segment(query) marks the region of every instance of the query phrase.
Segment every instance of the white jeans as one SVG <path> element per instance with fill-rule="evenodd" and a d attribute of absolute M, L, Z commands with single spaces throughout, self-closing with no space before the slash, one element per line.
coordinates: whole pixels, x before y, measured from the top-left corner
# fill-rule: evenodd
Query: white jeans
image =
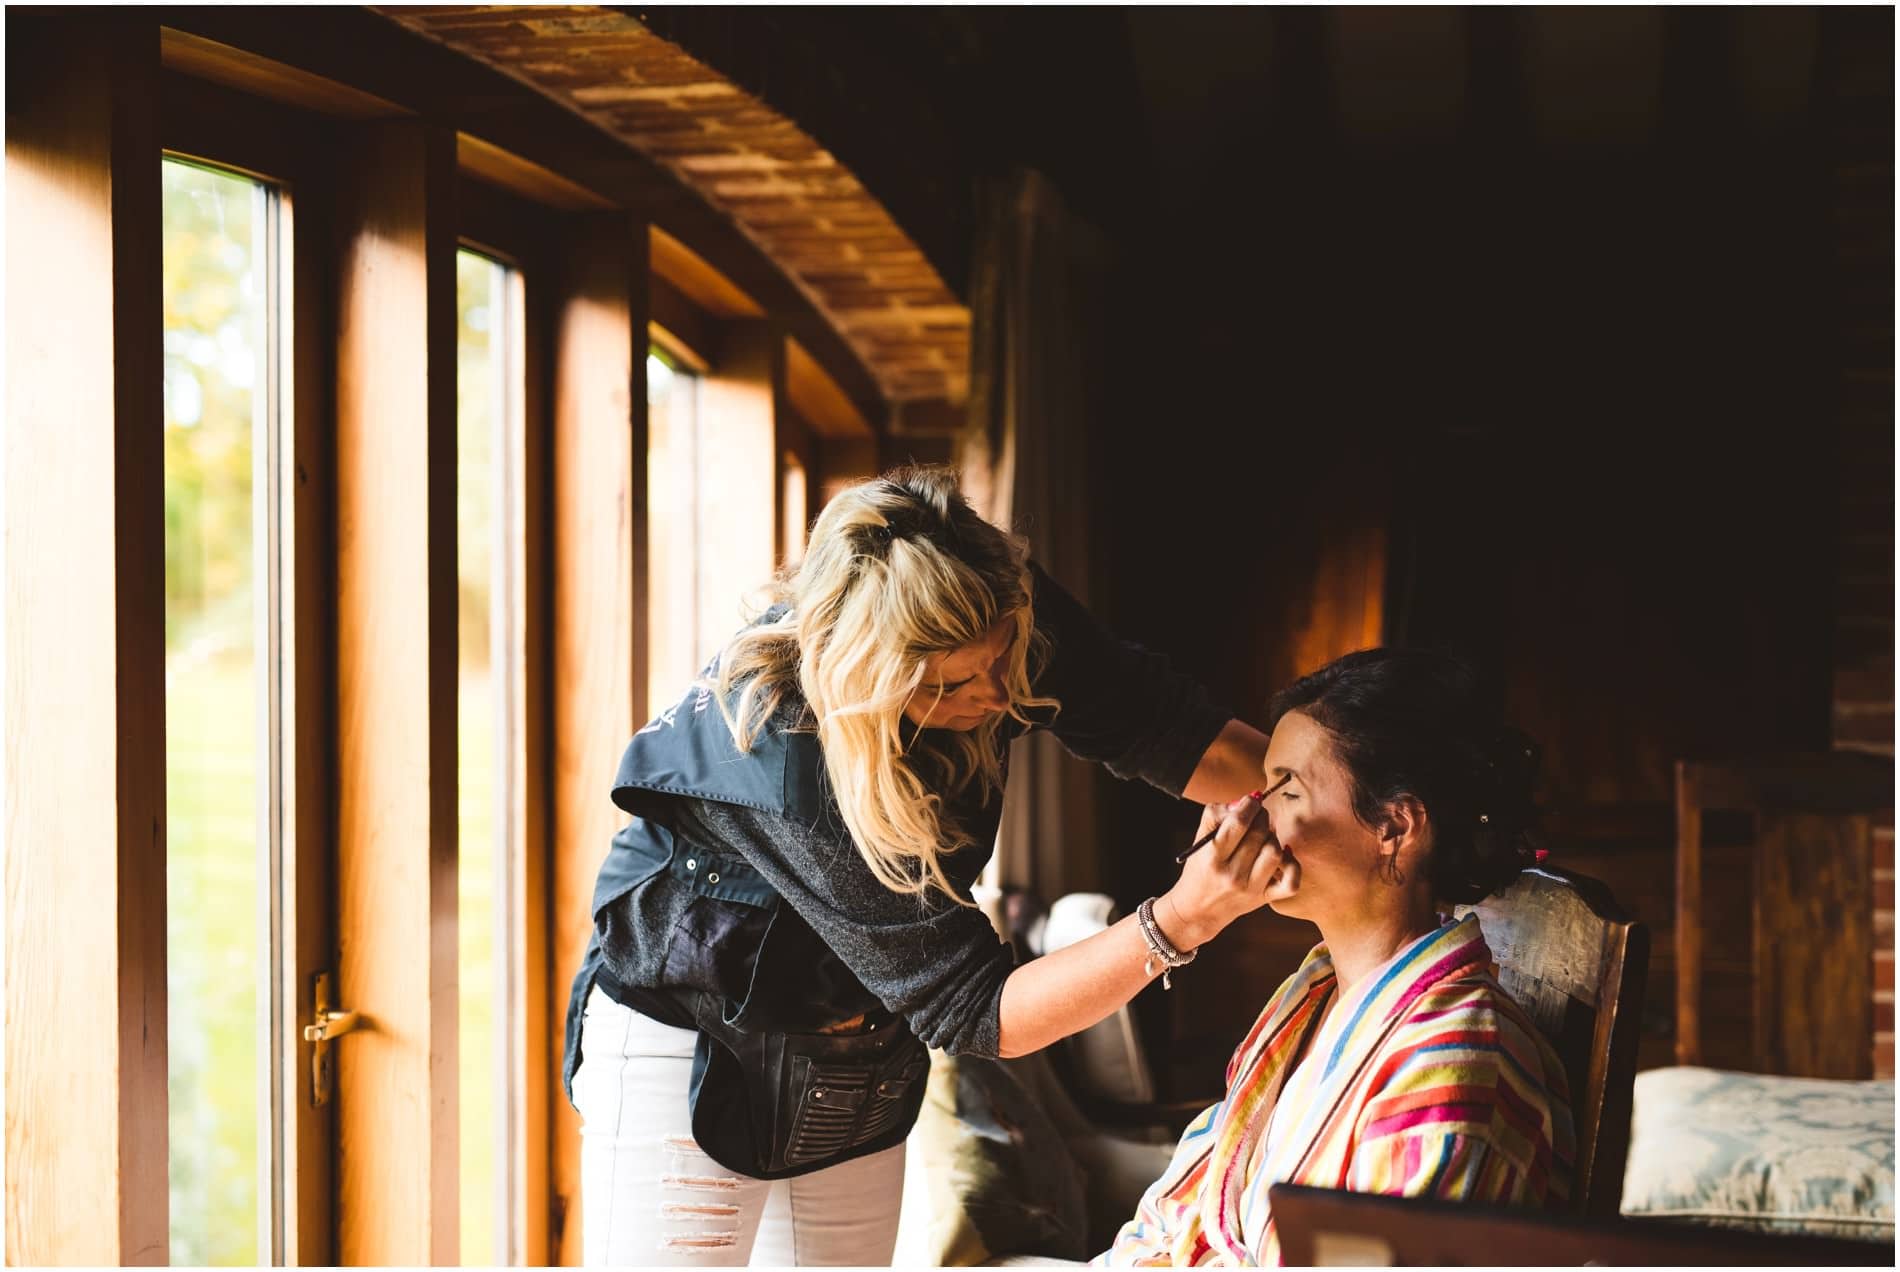
<path fill-rule="evenodd" d="M 668 1026 L 615 1003 L 596 987 L 588 997 L 583 1020 L 582 1061 L 573 1081 L 574 1099 L 583 1120 L 581 1156 L 584 1259 L 587 1266 L 889 1265 L 896 1240 L 904 1175 L 904 1145 L 790 1179 L 763 1182 L 732 1172 L 700 1152 L 691 1137 L 688 1092 L 696 1032 Z"/>

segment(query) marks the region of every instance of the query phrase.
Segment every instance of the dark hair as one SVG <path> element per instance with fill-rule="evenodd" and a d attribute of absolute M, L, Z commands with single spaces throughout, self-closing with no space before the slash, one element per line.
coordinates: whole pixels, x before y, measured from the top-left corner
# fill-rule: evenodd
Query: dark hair
<path fill-rule="evenodd" d="M 1538 815 L 1532 797 L 1540 753 L 1532 739 L 1505 724 L 1497 696 L 1471 665 L 1448 654 L 1411 649 L 1372 649 L 1349 654 L 1294 682 L 1273 698 L 1269 728 L 1294 709 L 1324 728 L 1351 782 L 1354 814 L 1368 828 L 1384 829 L 1392 803 L 1409 795 L 1427 808 L 1433 832 L 1428 872 L 1437 899 L 1455 904 L 1475 902 L 1499 890 L 1535 859 L 1529 836 Z"/>

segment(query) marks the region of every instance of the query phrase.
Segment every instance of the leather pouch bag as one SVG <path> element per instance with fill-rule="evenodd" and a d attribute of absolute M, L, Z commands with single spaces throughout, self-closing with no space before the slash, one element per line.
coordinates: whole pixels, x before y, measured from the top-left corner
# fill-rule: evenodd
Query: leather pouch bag
<path fill-rule="evenodd" d="M 900 1018 L 886 1016 L 859 1034 L 843 1035 L 741 1030 L 726 1021 L 721 997 L 700 992 L 692 1003 L 699 1034 L 689 1095 L 693 1135 L 700 1148 L 723 1166 L 755 1179 L 790 1178 L 894 1146 L 906 1138 L 918 1115 L 925 1093 L 929 1064 L 926 1050 Z"/>

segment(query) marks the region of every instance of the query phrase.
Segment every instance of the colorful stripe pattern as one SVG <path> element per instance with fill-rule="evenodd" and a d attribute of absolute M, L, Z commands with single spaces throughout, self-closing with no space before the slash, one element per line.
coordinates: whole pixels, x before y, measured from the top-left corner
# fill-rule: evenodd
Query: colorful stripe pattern
<path fill-rule="evenodd" d="M 1567 1084 L 1555 1050 L 1500 987 L 1475 914 L 1412 942 L 1331 1007 L 1337 983 L 1325 945 L 1317 946 L 1274 995 L 1227 1067 L 1227 1096 L 1189 1125 L 1167 1170 L 1096 1265 L 1185 1266 L 1279 1264 L 1278 1241 L 1268 1203 L 1268 1187 L 1281 1181 L 1375 1193 L 1535 1205 L 1567 1199 L 1574 1153 Z M 1303 1056 L 1300 1046 L 1317 1024 Z"/>

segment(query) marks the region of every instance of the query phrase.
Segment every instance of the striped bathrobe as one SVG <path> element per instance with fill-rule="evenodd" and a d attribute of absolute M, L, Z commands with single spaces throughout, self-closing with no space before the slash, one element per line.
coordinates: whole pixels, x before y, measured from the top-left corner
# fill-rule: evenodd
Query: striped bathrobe
<path fill-rule="evenodd" d="M 1281 1258 L 1267 1190 L 1278 1181 L 1375 1193 L 1530 1204 L 1566 1199 L 1575 1148 L 1562 1064 L 1545 1039 L 1501 988 L 1475 915 L 1419 938 L 1363 980 L 1333 1008 L 1297 1065 L 1294 1058 L 1337 987 L 1327 947 L 1317 945 L 1273 997 L 1228 1066 L 1226 1097 L 1188 1126 L 1171 1161 L 1097 1265 L 1277 1265 Z"/>

